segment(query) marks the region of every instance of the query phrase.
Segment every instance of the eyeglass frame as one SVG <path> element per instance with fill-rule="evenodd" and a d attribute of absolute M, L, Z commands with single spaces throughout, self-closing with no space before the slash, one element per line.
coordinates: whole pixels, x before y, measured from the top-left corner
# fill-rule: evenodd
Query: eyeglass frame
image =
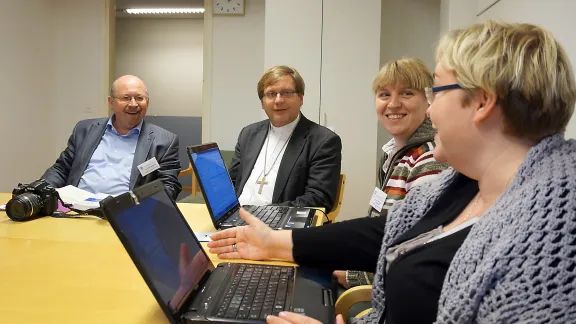
<path fill-rule="evenodd" d="M 425 90 L 425 96 L 429 105 L 433 104 L 434 98 L 431 99 L 430 96 L 437 94 L 436 93 L 448 90 L 457 89 L 464 89 L 458 84 L 457 83 L 453 84 L 435 87 L 426 87 Z"/>
<path fill-rule="evenodd" d="M 111 96 L 121 102 L 128 104 L 129 103 L 133 100 L 137 103 L 142 103 L 148 100 L 150 98 L 147 96 L 126 96 L 128 95 L 120 97 L 115 96 Z M 138 97 L 142 97 L 143 99 L 142 101 L 138 101 L 137 98 Z M 127 101 L 122 100 L 126 98 L 127 97 L 130 99 Z"/>
<path fill-rule="evenodd" d="M 284 89 L 286 90 L 282 90 L 279 92 L 269 91 L 265 93 L 264 94 L 264 98 L 269 99 L 267 100 L 272 100 L 276 99 L 279 94 L 282 99 L 291 98 L 298 93 L 296 90 L 292 90 Z M 273 96 L 269 96 L 269 94 L 274 94 Z"/>

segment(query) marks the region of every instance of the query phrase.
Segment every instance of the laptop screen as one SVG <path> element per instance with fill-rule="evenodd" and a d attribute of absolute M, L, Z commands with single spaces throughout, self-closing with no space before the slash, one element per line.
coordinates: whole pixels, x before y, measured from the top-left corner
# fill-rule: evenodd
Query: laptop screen
<path fill-rule="evenodd" d="M 138 204 L 123 210 L 114 217 L 119 228 L 139 263 L 144 276 L 158 293 L 162 301 L 174 314 L 178 311 L 188 295 L 192 292 L 207 270 L 212 268 L 211 263 L 180 214 L 164 190 L 161 190 Z"/>
<path fill-rule="evenodd" d="M 197 171 L 198 179 L 202 185 L 205 196 L 208 206 L 211 210 L 216 221 L 235 205 L 239 203 L 236 194 L 225 165 L 218 148 L 213 148 L 204 151 L 191 153 L 191 157 Z"/>

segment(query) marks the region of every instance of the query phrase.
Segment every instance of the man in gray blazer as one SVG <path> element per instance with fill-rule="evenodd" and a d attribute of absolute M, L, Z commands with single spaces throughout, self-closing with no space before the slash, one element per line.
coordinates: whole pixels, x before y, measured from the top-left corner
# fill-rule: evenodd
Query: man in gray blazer
<path fill-rule="evenodd" d="M 242 129 L 237 142 L 234 155 L 229 169 L 229 173 L 241 205 L 253 204 L 258 205 L 274 204 L 291 206 L 314 207 L 324 207 L 328 213 L 334 207 L 341 169 L 341 152 L 342 146 L 340 137 L 330 130 L 307 119 L 300 111 L 303 101 L 305 82 L 295 69 L 285 66 L 275 66 L 265 72 L 258 83 L 258 96 L 269 119 L 252 124 Z"/>
<path fill-rule="evenodd" d="M 45 172 L 42 178 L 57 188 L 69 185 L 94 193 L 102 193 L 117 195 L 157 179 L 162 180 L 170 197 L 175 200 L 182 188 L 177 177 L 181 169 L 178 155 L 179 143 L 176 135 L 162 128 L 144 121 L 149 101 L 148 91 L 143 81 L 134 76 L 128 75 L 118 78 L 112 85 L 108 99 L 109 105 L 113 112 L 112 118 L 91 119 L 80 121 L 75 127 L 65 149 L 52 167 Z M 143 164 L 149 170 L 141 172 L 137 167 Z"/>

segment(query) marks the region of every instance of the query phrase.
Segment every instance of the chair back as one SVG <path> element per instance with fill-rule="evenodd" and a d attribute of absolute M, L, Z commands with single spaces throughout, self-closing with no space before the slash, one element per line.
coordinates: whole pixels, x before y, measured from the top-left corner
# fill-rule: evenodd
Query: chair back
<path fill-rule="evenodd" d="M 340 180 L 336 196 L 336 200 L 332 211 L 331 211 L 327 214 L 328 220 L 328 222 L 334 222 L 340 211 L 343 199 L 344 191 L 345 187 L 346 175 L 344 174 L 340 174 Z"/>

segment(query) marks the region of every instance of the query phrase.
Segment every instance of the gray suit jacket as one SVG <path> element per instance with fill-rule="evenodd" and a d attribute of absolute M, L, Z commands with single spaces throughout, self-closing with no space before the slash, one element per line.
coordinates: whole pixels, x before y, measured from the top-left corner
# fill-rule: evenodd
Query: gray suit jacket
<path fill-rule="evenodd" d="M 163 180 L 168 195 L 175 200 L 182 188 L 178 180 L 178 174 L 181 169 L 178 152 L 179 148 L 179 142 L 176 135 L 162 128 L 144 121 L 139 136 L 132 167 L 129 188 L 132 189 L 157 179 Z M 98 146 L 105 131 L 108 118 L 81 120 L 75 127 L 68 141 L 67 147 L 61 154 L 54 165 L 47 170 L 42 177 L 49 183 L 58 188 L 68 185 L 78 186 L 81 178 L 94 152 Z M 161 168 L 142 178 L 137 166 L 153 157 L 156 158 Z"/>
<path fill-rule="evenodd" d="M 286 148 L 280 164 L 279 171 L 274 188 L 272 203 L 281 205 L 311 207 L 324 207 L 328 213 L 333 208 L 339 183 L 339 178 L 341 171 L 341 152 L 342 146 L 340 137 L 330 130 L 307 119 L 302 115 Z M 265 141 L 269 128 L 269 119 L 244 127 L 239 136 L 234 155 L 230 165 L 229 172 L 238 197 L 241 195 L 244 186 L 250 175 Z"/>

